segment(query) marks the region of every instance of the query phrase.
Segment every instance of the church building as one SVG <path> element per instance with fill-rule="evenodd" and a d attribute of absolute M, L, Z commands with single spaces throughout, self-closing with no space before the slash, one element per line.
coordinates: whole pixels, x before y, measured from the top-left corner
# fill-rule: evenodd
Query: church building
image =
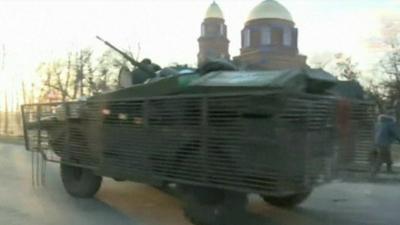
<path fill-rule="evenodd" d="M 302 68 L 306 67 L 306 56 L 299 54 L 298 45 L 298 30 L 295 26 L 295 23 L 290 13 L 285 7 L 275 0 L 264 0 L 253 8 L 250 12 L 245 22 L 244 27 L 241 33 L 241 44 L 240 55 L 233 58 L 233 62 L 242 68 L 253 69 L 273 70 Z M 213 2 L 208 9 L 203 23 L 201 29 L 201 36 L 198 40 L 199 44 L 198 64 L 200 65 L 210 59 L 223 59 L 230 60 L 229 51 L 229 41 L 227 37 L 227 27 L 225 23 L 222 11 L 215 1 Z"/>

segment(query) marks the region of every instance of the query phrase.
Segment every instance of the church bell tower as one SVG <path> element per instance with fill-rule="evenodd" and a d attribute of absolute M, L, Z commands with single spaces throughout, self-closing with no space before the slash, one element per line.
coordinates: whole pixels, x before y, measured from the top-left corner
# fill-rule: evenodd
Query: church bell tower
<path fill-rule="evenodd" d="M 216 59 L 223 59 L 230 60 L 229 49 L 229 41 L 227 38 L 227 27 L 225 24 L 224 17 L 222 11 L 215 1 L 208 7 L 205 18 L 201 26 L 201 35 L 198 40 L 199 45 L 198 62 L 199 66 L 203 64 L 209 60 Z"/>

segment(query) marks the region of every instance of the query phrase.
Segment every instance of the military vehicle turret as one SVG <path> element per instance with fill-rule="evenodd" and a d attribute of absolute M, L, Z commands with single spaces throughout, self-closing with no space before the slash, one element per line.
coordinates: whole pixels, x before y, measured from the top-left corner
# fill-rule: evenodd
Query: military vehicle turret
<path fill-rule="evenodd" d="M 84 101 L 26 105 L 22 106 L 27 149 L 40 152 L 47 160 L 60 162 L 62 180 L 68 193 L 76 197 L 92 197 L 100 187 L 102 177 L 146 183 L 161 188 L 177 186 L 203 204 L 210 205 L 221 204 L 226 192 L 261 194 L 266 202 L 279 206 L 295 206 L 307 198 L 315 186 L 328 181 L 341 170 L 363 170 L 367 165 L 363 160 L 369 149 L 372 139 L 372 107 L 368 102 L 341 97 L 328 91 L 338 82 L 335 78 L 322 70 L 304 69 L 273 71 L 239 71 L 227 63 L 212 62 L 197 70 L 152 70 L 134 60 L 107 42 L 105 43 L 122 54 L 135 66 L 149 76 L 146 82 L 88 98 Z"/>

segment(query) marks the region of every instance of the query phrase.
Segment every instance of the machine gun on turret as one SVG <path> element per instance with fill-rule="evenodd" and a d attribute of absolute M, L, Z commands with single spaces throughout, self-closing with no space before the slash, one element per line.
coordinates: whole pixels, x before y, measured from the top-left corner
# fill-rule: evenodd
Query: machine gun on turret
<path fill-rule="evenodd" d="M 152 70 L 142 63 L 138 62 L 127 54 L 113 45 L 107 41 L 98 36 L 96 36 L 96 38 L 112 49 L 117 52 L 121 55 L 127 60 L 134 66 L 148 74 L 151 77 L 156 77 L 156 75 L 155 71 Z"/>

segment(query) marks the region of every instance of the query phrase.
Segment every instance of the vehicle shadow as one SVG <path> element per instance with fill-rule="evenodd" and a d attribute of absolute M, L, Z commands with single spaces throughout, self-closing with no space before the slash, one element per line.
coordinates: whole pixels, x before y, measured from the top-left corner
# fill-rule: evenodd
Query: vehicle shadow
<path fill-rule="evenodd" d="M 294 212 L 298 213 L 308 218 L 312 218 L 316 223 L 314 224 L 327 225 L 341 225 L 345 224 L 350 225 L 369 225 L 367 224 L 376 225 L 385 225 L 387 221 L 379 221 L 371 215 L 366 215 L 356 210 L 345 213 L 341 212 L 334 212 L 315 209 L 301 208 L 295 208 Z"/>
<path fill-rule="evenodd" d="M 275 207 L 260 201 L 255 202 L 250 202 L 246 209 L 238 207 L 237 208 L 226 206 L 226 208 L 204 208 L 199 207 L 195 210 L 193 209 L 189 211 L 190 215 L 187 215 L 189 210 L 185 209 L 186 215 L 191 221 L 193 224 L 200 225 L 344 225 L 365 225 L 369 224 L 378 225 L 382 225 L 386 224 L 385 221 L 380 221 L 375 215 L 366 215 L 364 211 L 355 209 L 344 212 L 313 208 L 309 208 L 306 206 L 301 206 L 291 209 L 287 209 Z M 338 199 L 338 201 L 347 201 L 343 199 Z"/>
<path fill-rule="evenodd" d="M 192 209 L 184 208 L 186 218 L 196 225 L 280 225 L 276 222 L 270 218 L 250 212 L 246 210 L 227 206 L 225 208 L 217 207 L 198 207 L 192 206 Z"/>
<path fill-rule="evenodd" d="M 9 224 L 28 225 L 46 224 L 69 225 L 74 224 L 97 225 L 121 225 L 138 224 L 137 221 L 130 218 L 124 214 L 97 199 L 77 199 L 68 195 L 64 190 L 59 173 L 59 165 L 48 163 L 45 170 L 39 172 L 44 172 L 43 177 L 39 177 L 42 181 L 40 185 L 33 183 L 31 159 L 31 155 L 24 150 L 22 146 L 1 144 L 0 147 L 0 177 L 2 181 L 0 190 L 0 224 Z"/>

